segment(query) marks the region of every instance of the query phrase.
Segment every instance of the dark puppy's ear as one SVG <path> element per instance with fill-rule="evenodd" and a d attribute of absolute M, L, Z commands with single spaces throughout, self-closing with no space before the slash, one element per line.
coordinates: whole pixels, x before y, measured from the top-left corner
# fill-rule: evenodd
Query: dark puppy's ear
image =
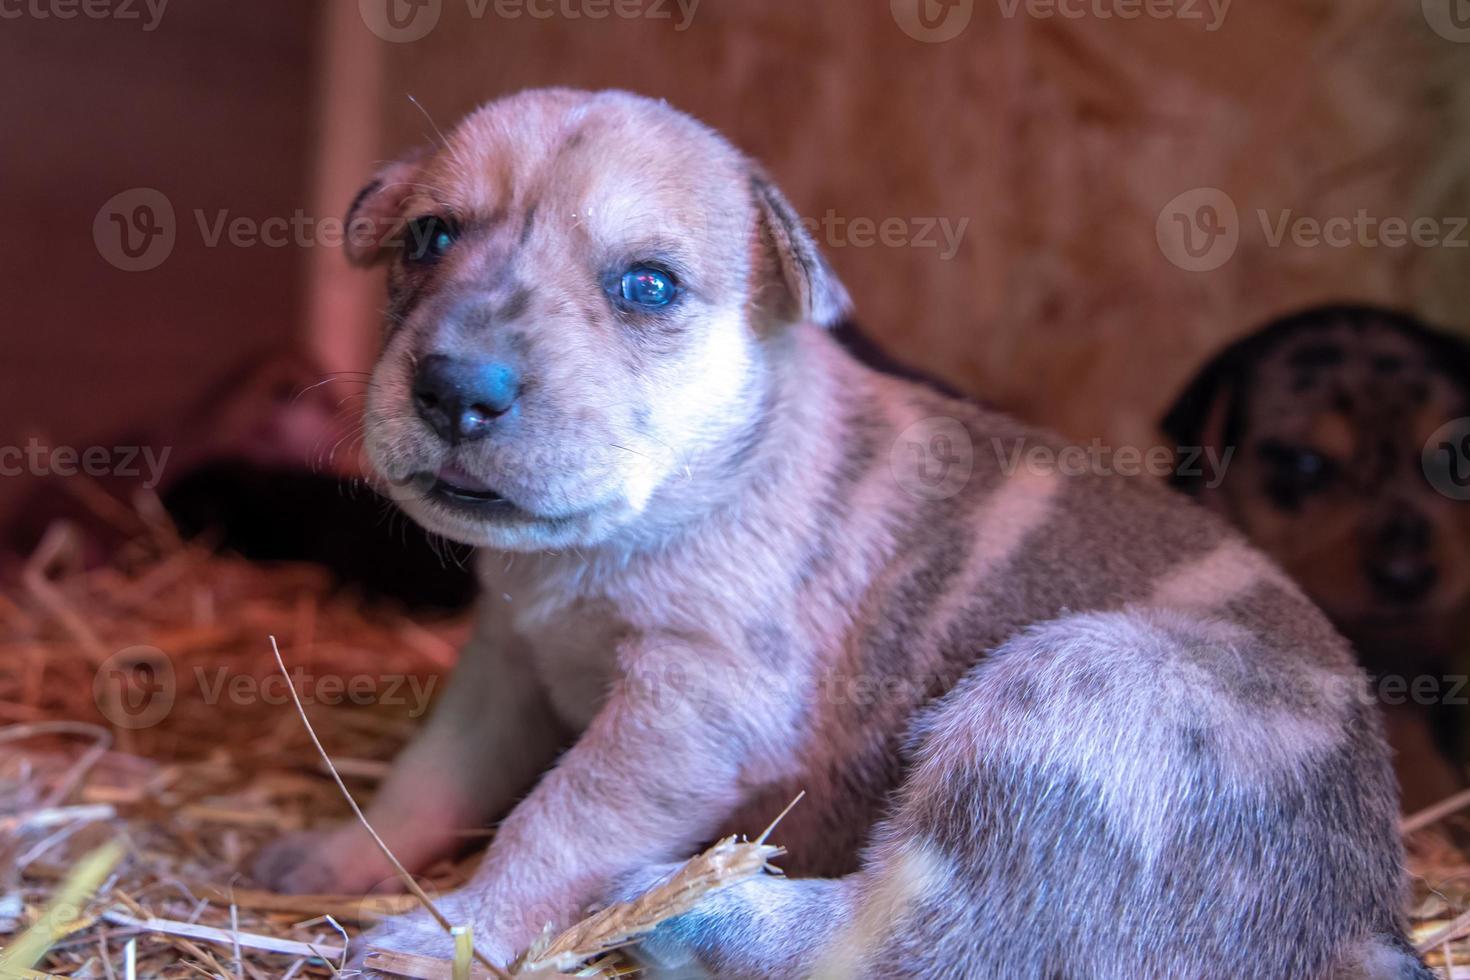
<path fill-rule="evenodd" d="M 1281 343 L 1302 331 L 1359 319 L 1372 311 L 1365 307 L 1340 304 L 1317 306 L 1275 319 L 1217 353 L 1185 388 L 1159 424 L 1163 432 L 1180 450 L 1213 449 L 1221 452 L 1239 446 L 1245 435 L 1246 411 L 1255 367 Z M 1201 488 L 1199 479 L 1176 474 L 1170 481 L 1177 488 L 1196 494 Z"/>
<path fill-rule="evenodd" d="M 1232 344 L 1209 361 L 1187 385 L 1159 424 L 1163 432 L 1178 450 L 1212 449 L 1220 451 L 1238 444 L 1244 433 L 1246 397 L 1250 382 L 1251 370 L 1261 351 L 1261 334 L 1256 334 Z M 1201 488 L 1201 478 L 1176 473 L 1170 480 L 1172 485 L 1189 493 L 1197 493 Z"/>
<path fill-rule="evenodd" d="M 1450 333 L 1446 331 L 1435 331 L 1431 328 L 1424 329 L 1433 331 L 1433 352 L 1436 362 L 1456 381 L 1468 400 L 1470 400 L 1470 340 L 1463 335 Z"/>
<path fill-rule="evenodd" d="M 756 241 L 758 274 L 763 280 L 758 289 L 757 304 L 776 323 L 812 322 L 822 326 L 834 326 L 852 309 L 849 295 L 826 260 L 805 225 L 787 200 L 758 166 L 751 164 L 751 185 L 757 211 Z"/>
<path fill-rule="evenodd" d="M 344 247 L 349 262 L 357 266 L 366 267 L 388 260 L 396 253 L 404 226 L 403 203 L 413 190 L 428 150 L 421 149 L 380 169 L 371 181 L 358 192 L 348 209 Z"/>

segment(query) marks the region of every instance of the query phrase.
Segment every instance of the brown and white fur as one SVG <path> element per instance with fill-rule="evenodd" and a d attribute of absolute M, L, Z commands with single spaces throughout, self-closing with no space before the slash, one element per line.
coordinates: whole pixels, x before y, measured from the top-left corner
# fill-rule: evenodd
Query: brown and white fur
<path fill-rule="evenodd" d="M 550 90 L 502 98 L 468 117 L 438 150 L 389 167 L 354 209 L 404 247 L 356 241 L 357 260 L 391 259 L 389 324 L 367 417 L 373 463 L 397 501 L 428 528 L 480 548 L 480 625 L 431 721 L 396 765 L 368 817 L 411 867 L 453 848 L 457 831 L 509 810 L 473 882 L 445 904 L 475 924 L 478 948 L 504 963 L 550 925 L 565 926 L 591 904 L 637 891 L 725 832 L 758 832 L 802 789 L 808 796 L 778 829 L 789 877 L 765 876 L 716 895 L 642 945 L 657 973 L 734 977 L 1281 977 L 1428 977 L 1404 942 L 1396 796 L 1379 727 L 1345 643 L 1286 577 L 1215 518 L 1160 487 L 1006 465 L 990 440 L 1052 441 L 996 414 L 860 366 L 820 329 L 843 313 L 847 297 L 792 209 L 753 164 L 712 131 L 661 103 L 626 94 Z M 435 434 L 412 405 L 415 367 L 434 354 L 511 363 L 522 380 L 514 406 L 493 420 L 489 438 L 454 443 Z M 260 865 L 272 884 L 303 891 L 363 889 L 388 876 L 357 829 L 281 843 Z M 604 286 L 650 262 L 675 272 L 683 293 L 659 313 L 626 308 Z M 385 924 L 368 943 L 444 956 L 450 943 L 424 916 Z M 456 228 L 453 242 L 432 265 L 400 255 L 431 215 Z M 475 509 L 446 500 L 440 482 L 471 479 L 505 498 Z M 934 482 L 931 436 L 957 478 Z"/>

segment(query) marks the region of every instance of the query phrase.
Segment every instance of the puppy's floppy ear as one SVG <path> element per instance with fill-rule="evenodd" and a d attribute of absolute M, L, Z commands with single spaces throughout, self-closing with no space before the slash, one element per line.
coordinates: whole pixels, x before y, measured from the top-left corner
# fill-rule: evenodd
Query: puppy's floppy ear
<path fill-rule="evenodd" d="M 1160 423 L 1160 428 L 1177 449 L 1223 449 L 1237 445 L 1242 437 L 1245 422 L 1244 397 L 1249 386 L 1250 368 L 1258 354 L 1257 337 L 1252 336 L 1227 347 L 1202 368 L 1183 390 Z M 1198 493 L 1201 480 L 1175 472 L 1170 482 L 1176 487 L 1190 493 Z"/>
<path fill-rule="evenodd" d="M 1458 384 L 1465 396 L 1470 400 L 1470 340 L 1462 334 L 1454 334 L 1441 330 L 1435 330 L 1426 326 L 1425 330 L 1431 332 L 1435 338 L 1432 348 L 1436 361 Z"/>
<path fill-rule="evenodd" d="M 422 169 L 422 163 L 428 154 L 427 149 L 420 149 L 401 159 L 382 167 L 370 182 L 359 191 L 348 208 L 344 246 L 348 261 L 357 266 L 367 267 L 389 259 L 395 252 L 404 225 L 403 204 L 414 189 L 416 180 Z"/>
<path fill-rule="evenodd" d="M 1245 436 L 1247 404 L 1255 368 L 1278 344 L 1302 330 L 1324 322 L 1329 323 L 1344 315 L 1340 307 L 1318 307 L 1274 320 L 1217 353 L 1183 390 L 1159 424 L 1163 432 L 1179 449 L 1213 449 L 1222 451 L 1238 447 Z M 1190 493 L 1201 491 L 1201 479 L 1176 473 L 1170 481 L 1175 487 Z"/>
<path fill-rule="evenodd" d="M 756 241 L 758 286 L 757 303 L 774 321 L 788 323 L 806 321 L 829 327 L 839 322 L 851 310 L 851 299 L 793 207 L 758 166 L 752 164 L 750 181 L 757 213 Z"/>

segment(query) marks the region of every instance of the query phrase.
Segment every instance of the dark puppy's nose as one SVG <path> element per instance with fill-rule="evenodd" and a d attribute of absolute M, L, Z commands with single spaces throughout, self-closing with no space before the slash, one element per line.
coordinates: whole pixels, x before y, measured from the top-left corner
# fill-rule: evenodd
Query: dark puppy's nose
<path fill-rule="evenodd" d="M 1423 599 L 1435 586 L 1439 574 L 1430 554 L 1432 531 L 1427 520 L 1418 514 L 1404 513 L 1394 517 L 1379 530 L 1368 562 L 1367 575 L 1375 590 L 1388 601 L 1407 604 Z"/>
<path fill-rule="evenodd" d="M 509 411 L 520 392 L 520 378 L 515 369 L 503 363 L 455 358 L 447 355 L 435 354 L 424 357 L 420 362 L 415 375 L 412 392 L 415 410 L 442 438 L 452 443 L 480 439 L 490 434 L 495 420 Z"/>

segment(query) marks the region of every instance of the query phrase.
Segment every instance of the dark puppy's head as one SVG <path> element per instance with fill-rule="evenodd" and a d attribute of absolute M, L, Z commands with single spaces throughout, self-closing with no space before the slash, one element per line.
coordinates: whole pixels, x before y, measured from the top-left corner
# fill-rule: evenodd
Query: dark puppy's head
<path fill-rule="evenodd" d="M 1162 424 L 1166 433 L 1179 447 L 1235 448 L 1220 485 L 1210 488 L 1187 475 L 1175 481 L 1238 525 L 1259 546 L 1273 555 L 1350 634 L 1367 635 L 1456 613 L 1470 598 L 1470 506 L 1438 490 L 1426 470 L 1426 445 L 1441 426 L 1470 414 L 1470 347 L 1403 314 L 1366 307 L 1320 307 L 1275 322 L 1222 352 L 1189 384 Z"/>
<path fill-rule="evenodd" d="M 366 414 L 368 456 L 396 499 L 417 521 L 454 540 L 504 549 L 533 550 L 594 544 L 638 523 L 656 502 L 661 521 L 679 508 L 678 487 L 699 487 L 757 432 L 777 340 L 796 321 L 835 323 L 846 309 L 845 294 L 792 209 L 753 163 L 712 130 L 657 101 L 618 92 L 529 91 L 493 102 L 467 117 L 438 148 L 387 166 L 357 199 L 349 220 L 348 256 L 360 264 L 390 264 L 386 337 Z"/>

